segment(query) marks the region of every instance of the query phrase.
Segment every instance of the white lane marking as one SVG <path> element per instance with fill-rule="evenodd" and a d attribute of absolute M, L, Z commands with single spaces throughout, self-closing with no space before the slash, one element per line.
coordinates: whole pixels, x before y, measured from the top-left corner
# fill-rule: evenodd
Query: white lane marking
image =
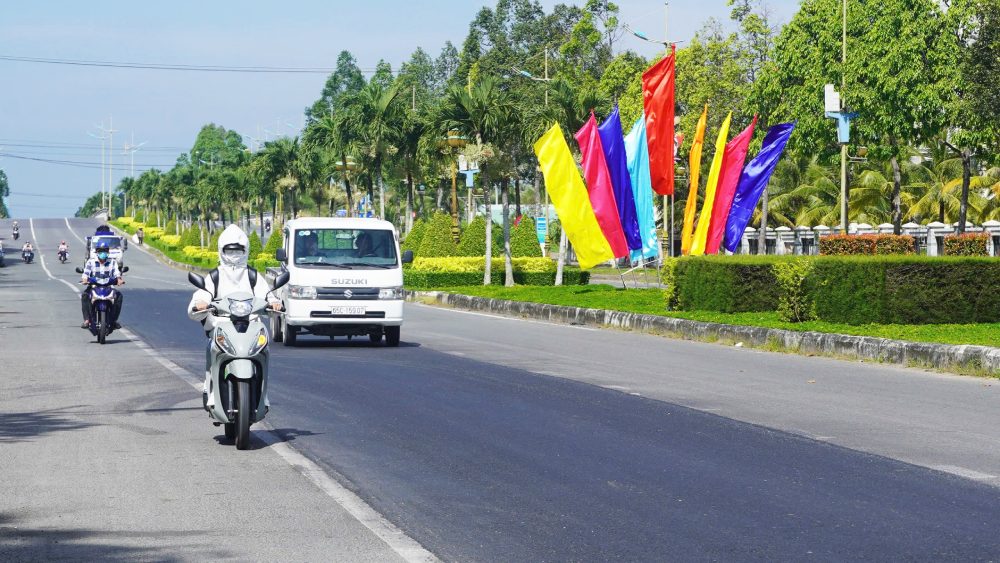
<path fill-rule="evenodd" d="M 38 254 L 40 263 L 44 271 L 49 278 L 63 283 L 76 293 L 80 293 L 81 290 L 69 282 L 60 278 L 55 277 L 46 266 L 45 261 L 45 257 L 41 254 L 40 250 L 36 249 L 36 253 Z M 34 239 L 37 246 L 38 241 L 33 224 L 33 218 L 29 218 L 29 224 L 33 239 Z"/>
<path fill-rule="evenodd" d="M 149 281 L 154 281 L 160 283 L 173 285 L 187 287 L 191 285 L 187 283 L 181 283 L 172 281 L 164 280 L 157 278 L 143 277 L 134 275 L 130 275 L 129 278 Z"/>
<path fill-rule="evenodd" d="M 430 305 L 418 302 L 409 302 L 409 304 L 421 307 L 461 314 L 485 317 L 495 319 L 545 325 L 562 327 L 572 329 L 588 331 L 600 331 L 601 329 L 597 328 L 553 322 L 516 317 L 462 310 L 451 308 L 446 305 Z"/>
<path fill-rule="evenodd" d="M 412 562 L 430 562 L 439 561 L 436 557 L 390 522 L 354 493 L 347 489 L 314 462 L 297 451 L 275 433 L 268 423 L 260 423 L 266 430 L 255 432 L 256 436 L 262 439 L 281 457 L 384 542 L 405 560 Z M 203 378 L 178 365 L 158 352 L 129 330 L 123 328 L 120 332 L 148 355 L 200 392 L 203 387 Z"/>
<path fill-rule="evenodd" d="M 930 468 L 976 481 L 994 481 L 1000 479 L 997 475 L 989 474 L 958 466 L 948 465 L 937 465 Z"/>
<path fill-rule="evenodd" d="M 68 220 L 68 218 L 64 218 L 67 227 L 70 232 L 77 240 L 83 244 L 87 244 L 86 243 L 79 235 L 77 235 L 71 226 Z"/>

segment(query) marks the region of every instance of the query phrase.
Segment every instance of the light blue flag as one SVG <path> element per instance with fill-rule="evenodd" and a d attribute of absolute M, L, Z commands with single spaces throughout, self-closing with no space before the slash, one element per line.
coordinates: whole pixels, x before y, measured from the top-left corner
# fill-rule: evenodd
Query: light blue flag
<path fill-rule="evenodd" d="M 654 258 L 659 256 L 659 246 L 656 232 L 652 194 L 652 185 L 650 173 L 650 163 L 646 135 L 645 116 L 641 115 L 624 139 L 628 171 L 630 176 L 642 244 L 641 250 L 631 250 L 630 257 L 633 262 L 638 262 L 644 258 Z"/>

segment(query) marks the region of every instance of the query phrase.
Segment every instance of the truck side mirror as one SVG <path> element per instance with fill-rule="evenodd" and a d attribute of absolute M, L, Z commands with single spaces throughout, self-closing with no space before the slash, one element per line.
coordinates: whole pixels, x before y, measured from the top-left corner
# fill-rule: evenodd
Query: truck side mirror
<path fill-rule="evenodd" d="M 411 250 L 407 250 L 403 252 L 402 261 L 402 263 L 406 264 L 407 263 L 412 263 L 414 258 L 413 251 Z"/>
<path fill-rule="evenodd" d="M 188 281 L 193 285 L 199 289 L 205 290 L 205 282 L 203 277 L 193 272 L 188 272 Z"/>
<path fill-rule="evenodd" d="M 278 261 L 283 263 L 287 262 L 287 253 L 284 248 L 276 249 L 275 256 Z"/>

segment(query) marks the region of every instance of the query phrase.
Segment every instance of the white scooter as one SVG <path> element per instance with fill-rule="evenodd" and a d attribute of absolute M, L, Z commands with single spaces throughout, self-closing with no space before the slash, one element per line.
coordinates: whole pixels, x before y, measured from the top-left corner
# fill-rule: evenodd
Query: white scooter
<path fill-rule="evenodd" d="M 231 293 L 212 301 L 208 311 L 220 320 L 210 334 L 211 386 L 202 401 L 211 418 L 224 426 L 226 438 L 235 439 L 237 449 L 244 450 L 250 446 L 250 424 L 263 420 L 268 411 L 264 399 L 267 393 L 269 352 L 268 345 L 269 337 L 261 316 L 268 310 L 268 301 L 258 298 L 249 292 L 241 291 Z M 189 283 L 200 289 L 205 289 L 204 277 L 189 272 Z M 276 278 L 273 290 L 287 284 L 290 275 L 286 272 Z"/>

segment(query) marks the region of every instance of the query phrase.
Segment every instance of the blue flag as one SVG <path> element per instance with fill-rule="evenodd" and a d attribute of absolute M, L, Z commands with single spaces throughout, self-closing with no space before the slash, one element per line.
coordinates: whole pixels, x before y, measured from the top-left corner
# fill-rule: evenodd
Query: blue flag
<path fill-rule="evenodd" d="M 640 250 L 633 250 L 630 254 L 631 262 L 637 262 L 644 258 L 656 258 L 659 254 L 659 247 L 655 224 L 648 147 L 647 143 L 645 117 L 641 114 L 624 140 L 628 167 L 635 204 L 642 246 Z"/>
<path fill-rule="evenodd" d="M 598 128 L 604 155 L 611 181 L 621 225 L 627 245 L 630 250 L 638 250 L 642 248 L 642 241 L 640 235 L 635 202 L 628 166 L 618 105 Z"/>
<path fill-rule="evenodd" d="M 733 253 L 739 245 L 755 208 L 765 190 L 795 126 L 794 122 L 775 125 L 769 129 L 763 141 L 760 153 L 751 161 L 743 169 L 726 223 L 724 248 Z"/>

